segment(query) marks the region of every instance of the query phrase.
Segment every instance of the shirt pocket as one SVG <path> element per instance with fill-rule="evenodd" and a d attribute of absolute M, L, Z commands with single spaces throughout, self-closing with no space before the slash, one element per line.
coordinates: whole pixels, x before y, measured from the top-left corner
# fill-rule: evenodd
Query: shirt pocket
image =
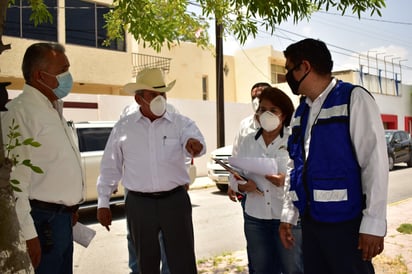
<path fill-rule="evenodd" d="M 167 160 L 167 161 L 179 159 L 182 157 L 182 147 L 178 138 L 167 138 L 163 140 L 162 151 L 162 156 L 163 160 Z"/>

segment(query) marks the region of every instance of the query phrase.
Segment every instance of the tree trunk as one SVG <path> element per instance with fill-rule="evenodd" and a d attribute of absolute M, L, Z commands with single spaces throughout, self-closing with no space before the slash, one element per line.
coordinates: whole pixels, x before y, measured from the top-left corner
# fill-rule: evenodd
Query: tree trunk
<path fill-rule="evenodd" d="M 5 164 L 0 167 L 0 273 L 5 274 L 13 274 L 17 273 L 19 274 L 34 273 L 31 262 L 26 250 L 26 246 L 21 233 L 19 224 L 15 210 L 15 200 L 13 190 L 10 184 L 9 180 L 11 168 L 11 164 Z"/>

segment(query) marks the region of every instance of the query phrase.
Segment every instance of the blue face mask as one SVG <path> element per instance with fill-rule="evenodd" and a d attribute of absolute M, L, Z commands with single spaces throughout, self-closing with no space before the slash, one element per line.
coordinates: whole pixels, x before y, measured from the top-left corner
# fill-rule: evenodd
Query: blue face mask
<path fill-rule="evenodd" d="M 53 89 L 49 87 L 49 86 L 42 82 L 41 83 L 47 87 L 51 89 L 58 99 L 60 99 L 68 95 L 70 92 L 72 88 L 73 84 L 73 79 L 69 71 L 67 71 L 57 75 L 53 75 L 45 71 L 43 72 L 49 75 L 55 76 L 57 80 L 59 85 L 55 88 Z"/>
<path fill-rule="evenodd" d="M 72 88 L 73 84 L 73 80 L 72 76 L 69 71 L 67 71 L 65 72 L 55 76 L 59 84 L 57 88 L 53 89 L 54 94 L 60 99 L 68 95 L 70 92 Z"/>

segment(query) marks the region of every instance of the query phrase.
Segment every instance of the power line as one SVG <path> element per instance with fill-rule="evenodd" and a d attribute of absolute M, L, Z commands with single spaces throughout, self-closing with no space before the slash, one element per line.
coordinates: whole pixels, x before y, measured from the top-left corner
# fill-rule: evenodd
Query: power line
<path fill-rule="evenodd" d="M 325 42 L 329 48 L 335 48 L 330 50 L 331 52 L 349 57 L 350 58 L 354 58 L 358 59 L 361 55 L 365 56 L 365 54 L 360 53 L 356 51 Z M 296 42 L 301 39 L 309 38 L 309 37 L 281 28 L 277 28 L 277 30 L 299 37 L 299 39 L 295 39 L 290 37 L 286 35 L 286 36 L 278 34 L 273 34 L 273 35 L 266 31 L 258 29 L 258 32 L 268 35 L 271 37 L 275 37 L 281 39 L 291 41 L 292 43 Z M 240 49 L 245 56 L 249 61 L 252 66 L 264 77 L 267 78 L 265 74 L 255 63 L 250 57 L 245 50 L 239 43 L 237 39 L 232 35 L 231 35 L 234 40 L 238 43 Z M 412 67 L 404 65 L 398 65 L 403 69 L 412 70 Z"/>
<path fill-rule="evenodd" d="M 271 37 L 276 37 L 282 39 L 288 40 L 293 42 L 297 42 L 298 40 L 303 39 L 310 38 L 310 37 L 293 32 L 276 26 L 275 30 L 279 30 L 285 33 L 291 34 L 295 36 L 300 37 L 300 39 L 295 39 L 288 37 L 282 36 L 277 34 L 273 34 L 267 31 L 260 28 L 258 28 L 258 33 L 262 33 L 267 35 Z M 335 50 L 331 49 L 329 50 L 332 52 L 352 58 L 357 58 L 363 54 L 359 52 L 326 42 L 324 41 L 328 46 L 339 50 L 340 50 L 345 52 L 339 52 Z M 406 65 L 402 65 L 402 68 L 409 70 L 412 70 L 412 67 Z M 256 19 L 252 19 L 257 23 L 263 25 L 264 23 L 265 22 Z M 357 18 L 357 17 L 352 16 L 352 17 Z M 346 52 L 348 53 L 343 53 Z M 356 55 L 358 56 L 353 56 Z"/>
<path fill-rule="evenodd" d="M 322 11 L 318 11 L 317 13 L 327 14 L 327 15 L 343 17 L 358 19 L 362 20 L 363 21 L 373 21 L 381 23 L 386 23 L 404 25 L 408 25 L 412 26 L 412 22 L 408 22 L 396 21 L 380 19 L 370 18 L 362 17 L 360 18 L 356 16 L 350 15 L 344 15 L 337 13 Z"/>

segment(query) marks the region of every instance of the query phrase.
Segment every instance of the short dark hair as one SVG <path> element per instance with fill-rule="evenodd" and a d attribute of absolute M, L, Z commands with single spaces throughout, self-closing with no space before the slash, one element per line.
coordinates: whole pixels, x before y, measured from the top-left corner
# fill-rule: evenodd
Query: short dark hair
<path fill-rule="evenodd" d="M 32 73 L 34 69 L 40 68 L 44 68 L 47 64 L 47 59 L 48 55 L 47 54 L 52 51 L 60 52 L 61 53 L 65 53 L 65 49 L 63 45 L 56 43 L 35 43 L 28 47 L 24 55 L 22 65 L 22 70 L 24 78 L 26 82 L 30 82 Z"/>
<path fill-rule="evenodd" d="M 293 103 L 288 95 L 281 90 L 277 88 L 273 87 L 268 87 L 264 89 L 260 95 L 259 102 L 260 102 L 265 99 L 265 100 L 269 100 L 272 104 L 281 109 L 282 113 L 285 117 L 284 124 L 283 122 L 284 127 L 288 127 L 290 124 L 294 110 L 294 106 Z M 283 130 L 281 135 L 282 137 L 283 135 Z"/>
<path fill-rule="evenodd" d="M 325 43 L 319 40 L 308 38 L 303 40 L 302 40 L 288 46 L 284 52 L 284 56 L 292 62 L 295 66 L 300 64 L 304 60 L 309 61 L 314 70 L 318 73 L 322 75 L 330 74 L 332 72 L 333 64 L 330 52 L 327 47 Z"/>

